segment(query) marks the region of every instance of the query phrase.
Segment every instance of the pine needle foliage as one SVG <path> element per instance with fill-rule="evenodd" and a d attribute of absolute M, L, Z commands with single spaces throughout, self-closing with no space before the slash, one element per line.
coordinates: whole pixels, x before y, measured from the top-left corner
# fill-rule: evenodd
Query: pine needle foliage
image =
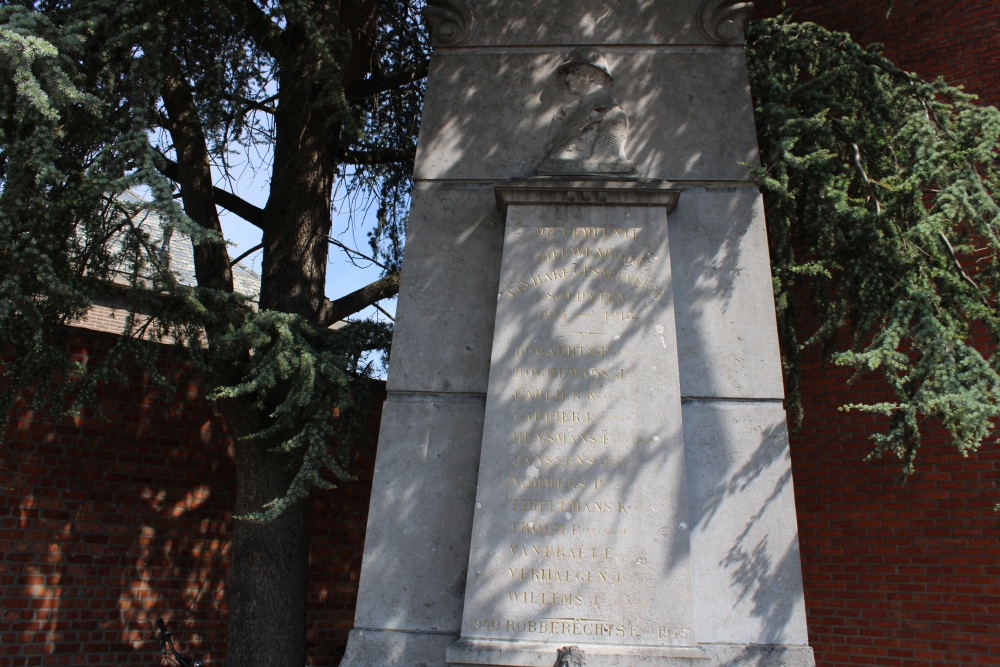
<path fill-rule="evenodd" d="M 204 272 L 195 259 L 199 285 L 181 284 L 170 265 L 163 229 L 196 245 L 222 245 L 215 209 L 190 210 L 185 196 L 204 184 L 186 183 L 179 167 L 199 160 L 179 151 L 176 139 L 186 127 L 221 177 L 206 187 L 210 194 L 230 187 L 245 166 L 233 154 L 272 155 L 250 166 L 285 184 L 280 196 L 299 187 L 330 207 L 331 193 L 314 184 L 323 179 L 299 168 L 305 162 L 294 153 L 297 134 L 280 131 L 280 118 L 293 125 L 301 109 L 321 122 L 306 129 L 327 141 L 317 153 L 328 188 L 373 192 L 380 220 L 371 237 L 371 255 L 389 275 L 399 270 L 416 129 L 423 96 L 422 67 L 430 48 L 418 17 L 421 2 L 388 0 L 323 3 L 310 0 L 179 2 L 84 0 L 0 1 L 0 338 L 5 345 L 0 375 L 3 415 L 15 399 L 30 398 L 32 406 L 55 414 L 78 413 L 84 405 L 97 408 L 95 387 L 104 382 L 126 381 L 137 368 L 165 387 L 169 380 L 157 372 L 157 357 L 169 353 L 194 362 L 217 405 L 260 412 L 252 421 L 264 425 L 240 444 L 283 451 L 296 474 L 288 493 L 249 517 L 272 518 L 316 488 L 328 488 L 332 480 L 348 478 L 348 451 L 368 439 L 358 409 L 373 369 L 365 361 L 372 351 L 387 351 L 391 334 L 387 325 L 360 320 L 331 332 L 315 313 L 283 312 L 280 298 L 258 313 L 245 297 L 225 289 L 228 255 Z M 132 308 L 122 336 L 101 365 L 80 362 L 67 353 L 70 329 L 96 303 L 111 299 Z M 241 202 L 234 208 L 262 229 L 298 223 L 269 220 L 270 212 Z M 314 276 L 321 298 L 327 261 Z M 373 64 L 366 55 L 370 48 L 379 55 Z M 300 183 L 287 174 L 305 172 Z"/>
<path fill-rule="evenodd" d="M 975 97 L 940 81 L 926 81 L 900 70 L 873 48 L 860 48 L 848 35 L 782 17 L 754 22 L 748 30 L 747 54 L 762 163 L 757 173 L 764 197 L 789 402 L 799 409 L 798 353 L 806 346 L 818 345 L 833 363 L 853 369 L 855 378 L 876 373 L 887 386 L 887 401 L 847 404 L 841 409 L 884 416 L 886 428 L 872 436 L 872 457 L 892 454 L 900 459 L 903 475 L 912 475 L 923 434 L 934 425 L 943 425 L 956 448 L 965 456 L 991 439 L 1000 411 L 1000 376 L 995 349 L 1000 332 L 997 304 L 1000 210 L 996 196 L 1000 189 L 1000 114 L 995 108 L 975 105 Z M 806 335 L 797 327 L 795 301 L 807 294 L 820 325 Z"/>
<path fill-rule="evenodd" d="M 165 179 L 152 166 L 156 156 L 143 129 L 149 125 L 148 90 L 136 85 L 123 86 L 123 76 L 134 64 L 122 42 L 128 35 L 113 37 L 99 55 L 87 39 L 113 5 L 99 2 L 85 4 L 61 20 L 23 4 L 0 6 L 0 314 L 0 335 L 10 355 L 3 368 L 8 400 L 13 389 L 37 388 L 38 378 L 52 377 L 64 379 L 32 393 L 34 405 L 77 412 L 98 380 L 122 379 L 120 360 L 130 357 L 148 366 L 150 350 L 126 336 L 100 368 L 84 366 L 66 355 L 67 325 L 84 315 L 96 299 L 112 295 L 131 299 L 138 307 L 177 285 L 143 223 L 153 214 L 169 224 L 184 225 Z M 142 183 L 163 195 L 151 202 L 141 202 L 126 193 Z M 135 334 L 152 333 L 149 322 L 132 315 L 125 326 Z M 161 335 L 170 335 L 171 322 L 163 318 L 155 325 Z"/>
<path fill-rule="evenodd" d="M 388 348 L 392 330 L 387 325 L 375 322 L 361 322 L 339 329 L 318 329 L 298 316 L 272 311 L 262 311 L 246 318 L 241 326 L 233 328 L 215 342 L 214 363 L 235 364 L 243 370 L 235 383 L 216 387 L 211 398 L 215 401 L 247 400 L 269 417 L 258 431 L 244 435 L 245 441 L 279 451 L 297 465 L 297 470 L 285 494 L 243 518 L 260 521 L 272 520 L 294 503 L 307 497 L 314 489 L 328 489 L 334 486 L 328 476 L 341 480 L 352 478 L 349 470 L 350 458 L 360 444 L 370 439 L 364 407 L 368 396 L 367 369 L 360 366 L 365 351 Z"/>

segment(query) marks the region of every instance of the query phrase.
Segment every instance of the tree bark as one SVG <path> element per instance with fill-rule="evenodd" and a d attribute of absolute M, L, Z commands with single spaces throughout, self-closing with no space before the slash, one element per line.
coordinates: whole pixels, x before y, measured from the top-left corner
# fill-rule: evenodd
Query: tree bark
<path fill-rule="evenodd" d="M 277 60 L 279 88 L 270 194 L 264 209 L 246 210 L 262 230 L 263 259 L 259 308 L 296 314 L 322 327 L 324 309 L 331 309 L 325 293 L 333 185 L 337 175 L 337 157 L 346 153 L 340 144 L 345 108 L 337 108 L 335 101 L 345 89 L 356 88 L 370 73 L 377 4 L 374 0 L 345 0 L 332 9 L 327 3 L 316 3 L 312 24 L 340 26 L 323 36 L 326 40 L 337 32 L 350 47 L 338 56 L 343 59 L 339 67 L 329 67 L 323 49 L 338 48 L 310 33 L 291 13 L 281 29 L 249 2 L 248 29 Z M 226 663 L 231 667 L 300 667 L 306 663 L 305 646 L 310 502 L 300 500 L 270 522 L 233 519 L 230 576 L 227 584 L 228 618 Z M 266 425 L 269 413 L 246 400 L 228 400 L 216 404 L 234 440 L 236 453 L 236 517 L 259 511 L 267 503 L 286 494 L 299 462 L 286 453 L 273 451 L 276 444 L 246 438 Z M 189 126 L 180 124 L 194 107 L 182 75 L 166 76 L 165 104 L 176 128 L 171 130 L 177 152 L 177 174 L 188 215 L 204 226 L 216 229 L 218 196 L 211 181 L 204 134 L 190 134 Z M 225 289 L 232 281 L 224 245 L 220 254 L 214 244 L 205 244 L 195 255 L 198 285 Z M 239 376 L 239 369 L 221 369 Z"/>
<path fill-rule="evenodd" d="M 287 454 L 273 451 L 274 444 L 246 439 L 266 424 L 266 412 L 246 400 L 221 401 L 216 405 L 234 439 L 236 452 L 236 495 L 231 533 L 232 554 L 227 591 L 228 611 L 227 664 L 242 667 L 300 667 L 305 664 L 305 634 L 310 507 L 308 502 L 295 503 L 277 518 L 265 523 L 237 518 L 260 510 L 266 503 L 285 494 L 298 466 Z M 315 201 L 323 186 L 315 186 L 312 197 L 289 198 L 290 204 L 273 216 L 269 247 L 271 266 L 276 255 L 281 258 L 280 281 L 272 275 L 269 290 L 262 290 L 261 307 L 308 315 L 310 299 L 298 298 L 322 289 L 325 279 L 325 255 L 302 251 L 300 227 L 325 237 L 326 229 L 315 213 L 324 203 Z M 177 154 L 176 177 L 181 184 L 185 213 L 201 226 L 221 232 L 212 183 L 206 142 L 194 110 L 194 101 L 180 73 L 165 77 L 164 101 L 173 123 L 171 132 Z M 233 291 L 227 248 L 221 242 L 204 242 L 196 246 L 194 256 L 197 281 L 200 286 Z M 240 368 L 219 369 L 229 376 L 212 378 L 216 384 L 230 384 L 240 380 Z M 280 297 L 284 289 L 294 296 L 286 300 Z M 329 203 L 325 213 L 329 225 Z M 210 342 L 216 331 L 208 331 Z"/>
<path fill-rule="evenodd" d="M 310 503 L 304 501 L 295 504 L 269 523 L 235 518 L 232 523 L 232 552 L 229 578 L 227 584 L 228 623 L 226 664 L 230 667 L 301 667 L 306 664 L 305 643 L 308 557 L 310 540 Z M 285 493 L 292 478 L 292 463 L 287 454 L 273 452 L 263 443 L 240 441 L 237 445 L 236 468 L 237 474 L 235 511 L 238 516 L 259 510 L 264 504 Z M 247 406 L 233 404 L 219 407 L 234 438 L 238 439 L 250 433 Z"/>
<path fill-rule="evenodd" d="M 196 279 L 199 286 L 230 292 L 234 290 L 233 277 L 229 264 L 228 250 L 221 237 L 222 229 L 215 203 L 209 153 L 191 89 L 182 75 L 180 65 L 171 58 L 167 61 L 172 65 L 164 78 L 163 94 L 164 104 L 172 122 L 171 132 L 177 157 L 178 180 L 182 183 L 182 199 L 186 214 L 201 227 L 219 234 L 219 239 L 205 240 L 193 245 Z"/>
<path fill-rule="evenodd" d="M 288 25 L 280 62 L 279 105 L 275 112 L 275 142 L 270 194 L 263 213 L 263 252 L 260 308 L 295 314 L 317 324 L 327 300 L 325 294 L 333 186 L 336 178 L 336 143 L 341 124 L 334 114 L 325 113 L 319 101 L 331 84 L 332 72 L 324 71 L 323 60 L 307 40 L 296 39 L 296 26 Z M 310 503 L 302 500 L 268 523 L 235 520 L 232 538 L 232 567 L 227 591 L 229 604 L 227 663 L 230 667 L 301 667 L 305 662 L 306 608 L 307 604 Z M 259 511 L 264 504 L 285 494 L 297 465 L 284 454 L 270 453 L 263 443 L 241 442 L 237 443 L 237 512 Z M 237 414 L 225 414 L 228 424 L 241 417 Z"/>

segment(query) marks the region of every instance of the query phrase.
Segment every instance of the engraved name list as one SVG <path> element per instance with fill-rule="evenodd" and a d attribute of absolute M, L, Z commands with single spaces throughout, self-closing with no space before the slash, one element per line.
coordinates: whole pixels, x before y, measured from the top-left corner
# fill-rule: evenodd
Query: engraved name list
<path fill-rule="evenodd" d="M 501 279 L 481 469 L 474 532 L 484 537 L 474 544 L 468 581 L 481 589 L 465 611 L 465 636 L 600 643 L 689 644 L 691 635 L 685 615 L 669 610 L 671 593 L 658 591 L 667 568 L 663 553 L 678 550 L 677 534 L 686 531 L 684 506 L 677 496 L 683 485 L 679 411 L 668 398 L 678 383 L 665 215 L 621 207 L 603 207 L 603 224 L 589 225 L 572 206 L 544 208 L 545 216 L 530 215 L 541 207 L 510 208 Z M 661 483 L 664 477 L 680 479 L 680 485 Z"/>

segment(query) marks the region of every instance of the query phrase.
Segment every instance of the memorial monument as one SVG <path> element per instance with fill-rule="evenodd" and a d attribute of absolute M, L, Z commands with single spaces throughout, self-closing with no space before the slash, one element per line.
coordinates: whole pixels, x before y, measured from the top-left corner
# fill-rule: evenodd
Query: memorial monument
<path fill-rule="evenodd" d="M 624 667 L 671 665 L 809 667 L 815 663 L 807 642 L 775 321 L 761 199 L 747 172 L 757 149 L 740 41 L 749 3 L 718 0 L 431 0 L 428 9 L 435 44 L 415 172 L 415 189 L 355 624 L 343 663 L 347 667 L 478 665 Z"/>

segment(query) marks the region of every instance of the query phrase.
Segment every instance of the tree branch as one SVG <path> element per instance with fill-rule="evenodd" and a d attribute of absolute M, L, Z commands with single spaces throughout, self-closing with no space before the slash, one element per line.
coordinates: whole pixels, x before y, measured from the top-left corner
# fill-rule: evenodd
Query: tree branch
<path fill-rule="evenodd" d="M 978 291 L 981 292 L 981 288 L 968 274 L 964 269 L 951 243 L 947 237 L 943 232 L 939 231 L 939 236 L 944 243 L 952 259 L 957 270 L 963 279 L 965 281 Z"/>
<path fill-rule="evenodd" d="M 855 169 L 866 186 L 869 192 L 869 196 L 875 205 L 877 214 L 881 215 L 881 204 L 875 193 L 874 187 L 866 172 L 863 165 L 859 146 L 852 140 L 847 132 L 845 127 L 839 119 L 833 119 L 832 123 L 835 133 L 851 149 L 852 155 L 852 161 Z"/>
<path fill-rule="evenodd" d="M 269 102 L 277 101 L 278 96 L 274 95 L 265 100 L 258 101 L 242 96 L 227 96 L 230 101 L 242 106 L 243 108 L 239 110 L 241 114 L 247 110 L 253 110 L 262 112 L 273 116 L 277 111 L 274 106 L 269 106 Z"/>
<path fill-rule="evenodd" d="M 349 93 L 349 97 L 362 98 L 371 96 L 413 83 L 427 77 L 429 69 L 429 59 L 415 64 L 406 66 L 389 74 L 373 76 L 361 82 L 357 88 Z"/>
<path fill-rule="evenodd" d="M 263 229 L 264 223 L 264 210 L 250 203 L 238 196 L 216 186 L 213 186 L 214 197 L 217 204 L 232 213 L 250 223 L 258 228 Z"/>
<path fill-rule="evenodd" d="M 233 279 L 227 247 L 221 237 L 222 228 L 214 198 L 210 159 L 206 138 L 198 114 L 193 92 L 177 59 L 167 54 L 161 93 L 167 116 L 175 123 L 170 132 L 177 157 L 177 181 L 182 184 L 182 199 L 185 212 L 200 227 L 217 233 L 219 238 L 196 243 L 194 247 L 195 274 L 199 286 L 233 292 Z"/>
<path fill-rule="evenodd" d="M 342 161 L 354 165 L 362 166 L 367 165 L 376 165 L 403 162 L 412 162 L 415 157 L 415 147 L 404 149 L 382 149 L 376 148 L 369 150 L 360 151 L 352 150 L 346 150 L 342 156 Z"/>
<path fill-rule="evenodd" d="M 374 258 L 346 245 L 340 241 L 332 237 L 328 237 L 328 242 L 333 245 L 340 248 L 349 254 L 357 256 L 372 263 L 380 268 L 387 270 L 386 266 L 378 261 Z"/>
<path fill-rule="evenodd" d="M 245 0 L 243 4 L 246 11 L 248 33 L 264 51 L 277 58 L 281 50 L 284 33 L 282 29 L 270 19 L 264 11 L 252 0 Z"/>
<path fill-rule="evenodd" d="M 245 258 L 264 247 L 263 242 L 254 246 L 237 257 L 230 262 L 230 268 L 234 267 Z"/>
<path fill-rule="evenodd" d="M 253 225 L 262 229 L 264 222 L 264 210 L 254 205 L 240 197 L 217 186 L 213 186 L 213 196 L 215 203 Z M 160 170 L 163 175 L 172 180 L 181 184 L 182 189 L 185 185 L 179 178 L 178 165 L 164 156 Z"/>
<path fill-rule="evenodd" d="M 384 308 L 377 303 L 371 305 L 375 308 L 391 321 L 395 322 L 395 317 L 391 314 Z"/>
<path fill-rule="evenodd" d="M 322 327 L 328 327 L 338 321 L 342 320 L 379 301 L 394 296 L 398 293 L 400 281 L 399 273 L 393 273 L 334 301 L 326 300 L 320 310 L 318 324 Z"/>

